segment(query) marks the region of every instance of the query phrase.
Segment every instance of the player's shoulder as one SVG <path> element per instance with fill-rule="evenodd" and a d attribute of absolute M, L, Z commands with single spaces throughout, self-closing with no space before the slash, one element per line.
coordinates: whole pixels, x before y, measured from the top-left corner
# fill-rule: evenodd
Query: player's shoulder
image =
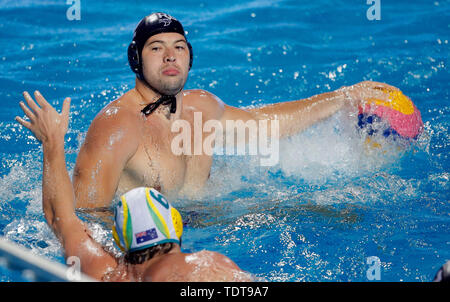
<path fill-rule="evenodd" d="M 212 117 L 218 118 L 223 114 L 224 108 L 224 102 L 218 97 L 212 93 L 208 91 L 201 89 L 183 90 L 183 106 L 193 109 L 195 111 L 200 111 Z"/>
<path fill-rule="evenodd" d="M 126 94 L 111 102 L 101 109 L 92 122 L 89 131 L 96 130 L 106 131 L 107 132 L 112 130 L 113 132 L 117 128 L 121 128 L 125 130 L 131 127 L 132 128 L 137 125 L 140 121 L 141 113 L 137 110 L 133 110 L 134 108 L 130 106 L 128 100 L 130 96 Z"/>
<path fill-rule="evenodd" d="M 239 269 L 236 265 L 231 259 L 224 255 L 220 253 L 214 251 L 206 250 L 201 251 L 185 255 L 185 262 L 189 264 L 197 265 L 202 264 L 214 265 L 222 268 L 233 269 Z"/>
<path fill-rule="evenodd" d="M 93 120 L 88 130 L 86 137 L 86 141 L 91 145 L 102 145 L 113 140 L 117 142 L 125 139 L 130 145 L 134 140 L 137 144 L 138 135 L 142 118 L 141 114 L 138 110 L 134 110 L 127 104 L 127 99 L 123 97 L 113 101 L 100 110 L 100 111 Z"/>

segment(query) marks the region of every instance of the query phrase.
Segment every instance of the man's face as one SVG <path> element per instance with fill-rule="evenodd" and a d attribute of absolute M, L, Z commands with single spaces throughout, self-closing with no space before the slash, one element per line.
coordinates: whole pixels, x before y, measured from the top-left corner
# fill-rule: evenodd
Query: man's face
<path fill-rule="evenodd" d="M 143 71 L 144 76 L 150 85 L 163 94 L 172 95 L 176 94 L 183 88 L 188 76 L 190 55 L 188 47 L 185 38 L 181 35 L 177 33 L 162 33 L 153 36 L 148 39 L 145 44 L 142 51 Z"/>

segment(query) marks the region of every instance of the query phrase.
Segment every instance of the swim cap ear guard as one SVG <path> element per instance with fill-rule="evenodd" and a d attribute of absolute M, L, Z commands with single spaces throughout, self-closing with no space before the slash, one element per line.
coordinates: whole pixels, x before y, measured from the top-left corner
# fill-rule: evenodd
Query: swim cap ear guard
<path fill-rule="evenodd" d="M 133 40 L 130 44 L 128 48 L 128 59 L 130 67 L 133 72 L 137 74 L 140 73 L 140 58 L 139 53 L 137 49 L 136 42 Z"/>
<path fill-rule="evenodd" d="M 136 74 L 139 79 L 145 81 L 142 72 L 142 65 L 141 54 L 146 41 L 152 36 L 161 33 L 171 32 L 178 33 L 185 37 L 184 30 L 180 22 L 168 14 L 162 13 L 154 13 L 148 16 L 147 16 L 141 20 L 135 29 L 133 39 L 128 48 L 128 59 L 131 70 Z M 191 69 L 193 62 L 193 52 L 192 45 L 186 40 L 190 56 L 189 69 Z"/>

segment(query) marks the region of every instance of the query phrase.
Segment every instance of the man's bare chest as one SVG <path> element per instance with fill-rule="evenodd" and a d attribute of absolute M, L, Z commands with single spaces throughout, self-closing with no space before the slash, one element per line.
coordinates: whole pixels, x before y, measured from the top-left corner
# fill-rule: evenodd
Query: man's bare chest
<path fill-rule="evenodd" d="M 125 170 L 128 176 L 129 180 L 133 182 L 133 186 L 149 186 L 164 191 L 176 191 L 180 189 L 183 184 L 186 171 L 186 159 L 184 156 L 176 155 L 171 151 L 170 144 L 171 136 L 162 137 L 156 139 L 147 136 L 143 136 L 140 144 L 135 153 L 130 159 L 126 165 Z"/>

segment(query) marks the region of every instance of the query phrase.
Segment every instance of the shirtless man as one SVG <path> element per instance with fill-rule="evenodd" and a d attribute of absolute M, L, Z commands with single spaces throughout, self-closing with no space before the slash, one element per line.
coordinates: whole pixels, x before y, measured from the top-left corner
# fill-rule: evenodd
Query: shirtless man
<path fill-rule="evenodd" d="M 204 90 L 183 90 L 192 62 L 192 48 L 186 39 L 182 25 L 171 16 L 161 13 L 154 13 L 144 18 L 135 29 L 133 40 L 128 49 L 129 64 L 136 75 L 136 86 L 118 99 L 107 105 L 93 120 L 77 158 L 73 178 L 77 207 L 99 207 L 108 206 L 116 193 L 121 194 L 135 187 L 153 187 L 170 197 L 199 193 L 208 179 L 213 158 L 208 155 L 175 155 L 171 150 L 171 141 L 178 134 L 171 132 L 171 127 L 174 122 L 181 119 L 193 124 L 195 112 L 202 112 L 203 125 L 207 120 L 216 120 L 225 126 L 226 121 L 279 120 L 279 136 L 283 137 L 297 133 L 320 120 L 330 116 L 350 102 L 356 108 L 355 102 L 362 101 L 364 97 L 373 97 L 381 87 L 397 90 L 396 88 L 385 84 L 373 82 L 364 82 L 348 87 L 314 96 L 304 100 L 284 102 L 246 110 L 226 105 L 219 98 Z"/>
<path fill-rule="evenodd" d="M 181 281 L 185 282 L 200 281 L 251 281 L 250 275 L 242 271 L 235 263 L 225 256 L 216 252 L 206 251 L 187 254 L 180 251 L 183 226 L 181 215 L 158 191 L 148 188 L 136 188 L 123 195 L 115 210 L 115 221 L 113 231 L 114 238 L 117 244 L 125 253 L 125 257 L 117 257 L 105 251 L 103 247 L 93 239 L 87 225 L 78 218 L 75 212 L 74 191 L 65 164 L 64 139 L 68 126 L 70 99 L 64 100 L 62 113 L 58 114 L 54 108 L 36 91 L 35 96 L 38 106 L 26 91 L 24 95 L 29 108 L 22 102 L 20 104 L 29 121 L 16 117 L 19 123 L 30 130 L 43 146 L 43 211 L 48 224 L 62 244 L 66 259 L 73 256 L 78 257 L 81 271 L 93 278 L 103 281 Z"/>

